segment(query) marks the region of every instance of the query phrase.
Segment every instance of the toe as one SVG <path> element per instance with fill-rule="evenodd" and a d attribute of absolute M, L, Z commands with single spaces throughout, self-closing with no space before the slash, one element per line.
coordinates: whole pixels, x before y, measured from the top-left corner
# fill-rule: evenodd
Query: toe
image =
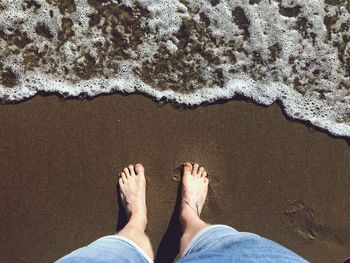
<path fill-rule="evenodd" d="M 127 177 L 130 176 L 130 173 L 128 168 L 126 166 L 123 171 Z"/>
<path fill-rule="evenodd" d="M 199 165 L 198 163 L 194 163 L 193 168 L 192 174 L 195 175 L 197 175 L 198 171 Z"/>
<path fill-rule="evenodd" d="M 126 184 L 127 179 L 126 175 L 123 171 L 121 174 L 121 178 L 124 184 L 125 182 Z"/>
<path fill-rule="evenodd" d="M 207 172 L 205 170 L 202 174 L 202 177 L 207 178 Z"/>
<path fill-rule="evenodd" d="M 134 167 L 131 163 L 128 167 L 130 172 L 130 174 L 131 176 L 135 176 L 135 172 Z"/>
<path fill-rule="evenodd" d="M 144 166 L 143 168 L 142 164 L 138 163 L 135 165 L 136 174 L 139 175 L 145 174 L 144 173 Z"/>
<path fill-rule="evenodd" d="M 118 181 L 120 186 L 121 185 L 123 184 L 123 179 L 120 177 Z"/>
<path fill-rule="evenodd" d="M 192 170 L 192 164 L 190 163 L 185 163 L 184 166 L 184 174 L 191 174 Z"/>
<path fill-rule="evenodd" d="M 209 180 L 206 176 L 204 179 L 204 183 L 207 184 L 209 183 Z"/>
<path fill-rule="evenodd" d="M 199 168 L 198 175 L 200 177 L 204 176 L 203 175 L 204 170 L 205 171 L 203 167 L 202 166 Z"/>

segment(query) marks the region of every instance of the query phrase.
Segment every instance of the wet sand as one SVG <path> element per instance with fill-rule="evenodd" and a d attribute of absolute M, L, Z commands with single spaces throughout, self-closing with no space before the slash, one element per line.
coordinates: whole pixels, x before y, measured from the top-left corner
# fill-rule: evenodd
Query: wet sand
<path fill-rule="evenodd" d="M 168 262 L 176 253 L 176 243 L 178 235 L 164 237 L 164 233 L 178 233 L 176 218 L 171 219 L 175 205 L 178 183 L 175 169 L 185 161 L 199 162 L 209 170 L 212 188 L 202 217 L 211 223 L 229 224 L 242 231 L 254 232 L 274 240 L 295 251 L 313 262 L 339 262 L 350 255 L 350 148 L 346 141 L 309 128 L 301 123 L 287 120 L 277 104 L 267 108 L 239 100 L 189 110 L 177 109 L 168 104 L 161 106 L 150 99 L 139 95 L 111 95 L 99 97 L 89 101 L 68 100 L 63 102 L 55 96 L 42 97 L 38 96 L 24 103 L 0 106 L 0 212 L 1 243 L 0 262 L 51 262 L 74 249 L 87 244 L 97 238 L 114 232 L 118 210 L 115 187 L 117 173 L 128 163 L 142 162 L 146 168 L 148 182 L 149 234 L 156 250 L 160 244 L 165 249 L 158 257 L 159 262 Z"/>

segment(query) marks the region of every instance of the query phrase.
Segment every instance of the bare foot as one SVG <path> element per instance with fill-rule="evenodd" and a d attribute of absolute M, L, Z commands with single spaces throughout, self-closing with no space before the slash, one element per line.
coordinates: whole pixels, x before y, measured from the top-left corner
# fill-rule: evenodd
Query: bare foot
<path fill-rule="evenodd" d="M 132 218 L 138 224 L 142 224 L 145 229 L 147 222 L 147 213 L 145 192 L 146 190 L 146 182 L 144 172 L 144 167 L 140 164 L 136 164 L 135 167 L 132 164 L 124 168 L 120 175 L 119 182 L 121 193 L 121 199 L 124 207 L 128 215 L 130 222 Z"/>
<path fill-rule="evenodd" d="M 201 212 L 205 202 L 208 190 L 209 179 L 207 177 L 207 173 L 203 167 L 201 167 L 196 163 L 193 165 L 189 163 L 184 163 L 184 171 L 182 181 L 182 207 L 189 206 L 196 215 L 200 217 Z"/>

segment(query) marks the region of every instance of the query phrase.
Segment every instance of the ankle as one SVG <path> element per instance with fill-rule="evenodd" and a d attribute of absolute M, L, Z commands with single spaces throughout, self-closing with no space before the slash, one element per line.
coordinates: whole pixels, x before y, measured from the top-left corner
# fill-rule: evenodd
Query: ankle
<path fill-rule="evenodd" d="M 200 219 L 200 215 L 197 214 L 196 207 L 190 206 L 192 205 L 186 202 L 183 202 L 180 208 L 180 219 L 186 221 L 191 221 L 194 219 Z"/>
<path fill-rule="evenodd" d="M 148 221 L 147 216 L 141 213 L 134 213 L 136 214 L 132 214 L 127 225 L 129 225 L 134 227 L 138 229 L 143 232 L 144 232 L 147 226 Z"/>
<path fill-rule="evenodd" d="M 180 222 L 184 231 L 186 229 L 188 228 L 191 228 L 191 226 L 195 225 L 201 220 L 197 215 L 189 206 L 185 205 L 181 207 L 180 214 Z"/>

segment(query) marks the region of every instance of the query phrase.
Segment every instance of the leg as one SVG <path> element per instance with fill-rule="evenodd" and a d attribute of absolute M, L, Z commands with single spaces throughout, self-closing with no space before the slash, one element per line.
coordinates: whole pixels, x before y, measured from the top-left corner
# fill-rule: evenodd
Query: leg
<path fill-rule="evenodd" d="M 206 197 L 208 189 L 209 180 L 207 177 L 207 173 L 202 166 L 200 168 L 198 164 L 185 163 L 184 167 L 184 171 L 182 181 L 183 182 L 182 189 L 182 201 L 180 215 L 180 219 L 183 229 L 183 234 L 181 239 L 180 248 L 180 254 L 182 255 L 184 251 L 190 242 L 196 234 L 205 228 L 209 226 L 207 223 L 200 219 L 200 214 L 204 204 Z"/>
<path fill-rule="evenodd" d="M 127 212 L 129 221 L 125 227 L 120 232 L 115 235 L 109 236 L 105 236 L 84 247 L 80 248 L 57 260 L 56 263 L 85 262 L 83 263 L 102 262 L 110 263 L 115 262 L 152 262 L 154 257 L 150 241 L 145 232 L 147 221 L 147 213 L 145 197 L 146 180 L 144 174 L 144 169 L 141 164 L 137 164 L 135 168 L 131 165 L 122 172 L 119 181 L 122 202 Z"/>
<path fill-rule="evenodd" d="M 216 225 L 210 226 L 200 219 L 200 214 L 206 198 L 209 183 L 206 171 L 197 164 L 192 165 L 186 162 L 184 169 L 182 201 L 180 215 L 180 219 L 183 229 L 183 235 L 181 239 L 180 248 L 181 258 L 178 262 L 248 262 L 287 262 L 294 263 L 298 262 L 303 263 L 307 262 L 299 256 L 291 251 L 271 241 L 254 234 L 250 233 L 239 232 L 233 228 L 223 225 Z M 196 235 L 203 229 L 206 229 L 200 235 Z M 192 240 L 194 241 L 189 249 L 188 246 Z"/>
<path fill-rule="evenodd" d="M 129 167 L 124 169 L 119 180 L 121 195 L 122 202 L 127 213 L 129 220 L 126 226 L 119 232 L 116 235 L 127 238 L 135 243 L 154 261 L 154 254 L 152 248 L 151 243 L 148 237 L 145 233 L 147 222 L 147 214 L 145 193 L 146 187 L 146 183 L 143 166 L 140 164 L 136 164 L 135 169 L 133 165 L 129 165 Z"/>

